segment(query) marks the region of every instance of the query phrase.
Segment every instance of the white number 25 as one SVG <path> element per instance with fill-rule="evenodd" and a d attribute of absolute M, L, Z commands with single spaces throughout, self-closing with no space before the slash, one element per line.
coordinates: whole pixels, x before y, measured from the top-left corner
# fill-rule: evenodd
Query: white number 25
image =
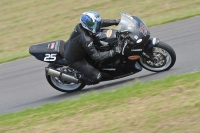
<path fill-rule="evenodd" d="M 56 55 L 58 54 L 45 54 L 44 62 L 45 61 L 55 61 L 56 59 Z"/>

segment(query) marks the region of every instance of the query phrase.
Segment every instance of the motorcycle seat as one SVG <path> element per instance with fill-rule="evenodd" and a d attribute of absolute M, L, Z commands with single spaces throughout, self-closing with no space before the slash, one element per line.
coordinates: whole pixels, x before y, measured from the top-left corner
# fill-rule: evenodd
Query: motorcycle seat
<path fill-rule="evenodd" d="M 65 42 L 63 41 L 61 41 L 60 44 L 59 48 L 59 52 L 62 58 L 63 57 L 64 59 L 64 46 Z"/>

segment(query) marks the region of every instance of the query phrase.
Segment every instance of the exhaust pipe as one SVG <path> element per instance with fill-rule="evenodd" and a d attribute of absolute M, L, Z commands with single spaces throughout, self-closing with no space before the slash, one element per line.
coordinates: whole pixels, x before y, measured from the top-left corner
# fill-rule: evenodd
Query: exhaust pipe
<path fill-rule="evenodd" d="M 45 69 L 47 74 L 48 75 L 49 75 L 60 78 L 69 82 L 76 83 L 76 84 L 79 83 L 79 80 L 76 78 L 70 75 L 68 75 L 64 73 L 62 73 L 59 71 L 46 67 Z"/>

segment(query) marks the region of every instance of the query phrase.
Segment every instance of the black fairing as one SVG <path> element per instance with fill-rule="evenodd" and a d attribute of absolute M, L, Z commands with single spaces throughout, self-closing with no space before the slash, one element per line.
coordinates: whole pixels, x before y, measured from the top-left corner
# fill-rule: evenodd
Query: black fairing
<path fill-rule="evenodd" d="M 133 41 L 133 43 L 122 44 L 120 45 L 124 45 L 123 48 L 122 55 L 117 57 L 115 57 L 100 63 L 92 64 L 99 70 L 100 70 L 105 77 L 107 76 L 108 80 L 110 78 L 116 79 L 115 78 L 123 76 L 125 74 L 135 73 L 141 71 L 142 67 L 139 65 L 138 60 L 131 60 L 127 58 L 130 56 L 136 55 L 140 56 L 144 50 L 145 46 L 147 43 L 150 37 L 150 32 L 148 28 L 144 23 L 144 22 L 137 17 L 136 16 L 132 16 L 135 24 L 133 28 L 129 31 L 128 30 L 128 34 L 130 38 L 129 40 Z M 96 43 L 99 49 L 102 50 L 108 50 L 114 45 L 118 43 L 117 40 L 116 35 L 117 31 L 115 30 L 110 30 L 104 29 L 99 39 L 99 42 L 98 41 Z M 121 32 L 128 29 L 128 25 L 124 25 L 124 27 L 122 26 L 120 30 Z M 112 32 L 112 35 L 109 34 L 109 32 Z M 98 43 L 103 41 L 104 44 L 100 43 Z M 107 42 L 107 46 L 105 45 Z M 103 79 L 106 80 L 106 78 Z"/>
<path fill-rule="evenodd" d="M 135 31 L 134 31 L 132 35 L 131 33 L 132 38 L 134 38 L 134 35 L 138 35 L 138 39 L 142 39 L 142 42 L 140 42 L 145 44 L 148 40 L 150 37 L 150 32 L 148 28 L 144 22 L 142 20 L 135 16 L 132 17 L 137 21 L 137 25 Z"/>
<path fill-rule="evenodd" d="M 156 46 L 159 42 L 160 41 L 159 38 L 150 38 L 147 42 L 144 48 L 144 51 L 147 52 L 149 51 L 150 53 L 152 50 L 152 48 Z"/>
<path fill-rule="evenodd" d="M 66 63 L 67 62 L 63 59 L 62 55 L 62 51 L 64 48 L 64 43 L 66 43 L 62 40 L 59 40 L 55 41 L 49 42 L 33 45 L 29 48 L 29 53 L 39 60 L 50 63 L 60 64 L 61 65 L 65 65 Z"/>
<path fill-rule="evenodd" d="M 136 59 L 135 61 L 129 60 L 126 56 L 122 56 L 120 55 L 101 62 L 95 62 L 88 56 L 86 56 L 86 60 L 93 66 L 101 72 L 103 77 L 102 79 L 103 81 L 115 79 L 119 78 L 136 73 L 142 70 L 142 68 L 137 61 Z"/>
<path fill-rule="evenodd" d="M 136 22 L 136 26 L 135 26 L 134 30 L 129 31 L 129 35 L 132 40 L 135 43 L 131 45 L 129 44 L 128 43 L 127 47 L 125 47 L 124 51 L 124 55 L 128 56 L 135 55 L 141 55 L 144 49 L 144 48 L 150 37 L 150 32 L 148 28 L 142 20 L 135 16 L 132 16 Z M 140 40 L 142 41 L 139 41 Z"/>

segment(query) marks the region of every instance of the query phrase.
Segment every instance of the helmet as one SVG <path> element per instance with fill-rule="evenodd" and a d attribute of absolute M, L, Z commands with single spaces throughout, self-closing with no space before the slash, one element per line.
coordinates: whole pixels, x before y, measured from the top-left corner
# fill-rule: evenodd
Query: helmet
<path fill-rule="evenodd" d="M 93 11 L 88 11 L 84 12 L 81 16 L 80 20 L 81 24 L 83 27 L 84 28 L 89 31 L 90 31 L 94 34 L 96 34 L 96 35 L 100 33 L 101 25 L 101 20 L 100 16 L 97 12 Z"/>

